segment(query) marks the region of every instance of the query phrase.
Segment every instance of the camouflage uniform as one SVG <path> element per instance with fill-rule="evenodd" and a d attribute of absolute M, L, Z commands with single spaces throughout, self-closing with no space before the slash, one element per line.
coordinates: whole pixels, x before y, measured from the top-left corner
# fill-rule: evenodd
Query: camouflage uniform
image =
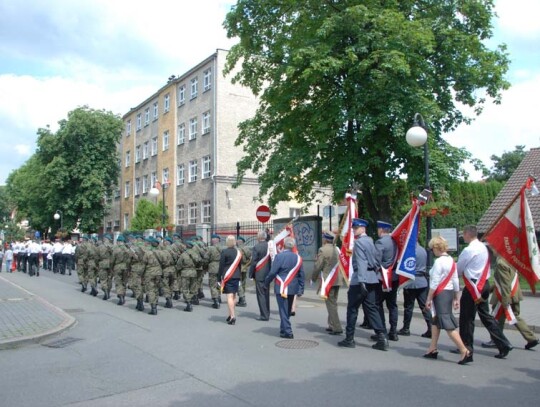
<path fill-rule="evenodd" d="M 119 299 L 118 305 L 123 305 L 125 302 L 125 297 L 126 285 L 128 281 L 131 256 L 129 252 L 129 248 L 125 245 L 123 241 L 117 240 L 117 245 L 112 248 L 112 265 L 115 284 L 116 292 Z"/>
<path fill-rule="evenodd" d="M 196 250 L 189 248 L 180 255 L 176 264 L 176 269 L 181 273 L 181 282 L 183 298 L 187 305 L 184 310 L 189 312 L 192 311 L 192 299 L 196 293 L 197 285 L 197 273 L 196 269 L 197 265 L 200 261 L 200 258 Z"/>
<path fill-rule="evenodd" d="M 219 244 L 219 240 L 212 245 L 213 246 L 208 247 L 208 255 L 209 259 L 208 272 L 208 282 L 212 300 L 214 301 L 212 307 L 216 309 L 220 308 L 220 295 L 221 293 L 218 284 L 217 277 L 222 248 Z"/>
<path fill-rule="evenodd" d="M 106 300 L 110 298 L 110 292 L 112 284 L 112 275 L 111 262 L 112 246 L 107 238 L 101 245 L 97 247 L 97 254 L 98 260 L 97 264 L 98 268 L 98 274 L 101 288 L 104 292 L 103 300 Z"/>
<path fill-rule="evenodd" d="M 157 250 L 156 246 L 148 247 L 144 254 L 143 262 L 144 264 L 144 276 L 143 278 L 145 291 L 148 295 L 151 308 L 150 314 L 157 315 L 157 306 L 158 290 L 161 284 L 162 268 L 156 255 Z M 157 243 L 155 242 L 151 244 Z"/>
<path fill-rule="evenodd" d="M 161 249 L 154 252 L 162 268 L 163 272 L 161 283 L 161 287 L 163 291 L 163 294 L 166 300 L 165 308 L 172 308 L 172 291 L 174 290 L 175 270 L 176 272 L 175 265 L 176 263 L 174 259 L 173 254 L 171 249 L 168 248 L 171 246 L 165 246 Z"/>
<path fill-rule="evenodd" d="M 197 241 L 194 245 L 193 249 L 196 250 L 201 260 L 197 266 L 197 286 L 193 300 L 194 305 L 199 303 L 199 299 L 203 299 L 205 297 L 202 289 L 203 283 L 204 275 L 208 270 L 209 259 L 208 255 L 207 248 L 202 241 Z"/>
<path fill-rule="evenodd" d="M 249 268 L 251 261 L 251 250 L 245 246 L 243 238 L 239 238 L 237 241 L 237 245 L 239 249 L 242 253 L 241 270 L 241 277 L 238 291 L 239 299 L 237 305 L 244 308 L 247 304 L 245 298 L 245 294 L 247 278 L 247 272 Z"/>
<path fill-rule="evenodd" d="M 87 274 L 88 282 L 90 282 L 91 288 L 91 295 L 96 296 L 98 293 L 97 288 L 98 270 L 97 266 L 98 264 L 98 255 L 97 251 L 98 247 L 95 245 L 98 243 L 94 240 L 90 242 L 87 248 L 86 260 Z"/>
<path fill-rule="evenodd" d="M 146 250 L 142 242 L 138 242 L 130 248 L 130 260 L 131 270 L 129 282 L 129 286 L 133 291 L 135 297 L 137 301 L 136 309 L 140 311 L 144 311 L 143 292 L 143 287 L 142 285 L 145 267 L 144 260 L 144 255 Z"/>
<path fill-rule="evenodd" d="M 82 286 L 81 291 L 84 292 L 87 290 L 88 276 L 88 268 L 86 263 L 88 255 L 88 247 L 90 243 L 85 239 L 81 244 L 77 245 L 75 252 L 75 258 L 77 266 L 77 274 L 80 282 Z"/>

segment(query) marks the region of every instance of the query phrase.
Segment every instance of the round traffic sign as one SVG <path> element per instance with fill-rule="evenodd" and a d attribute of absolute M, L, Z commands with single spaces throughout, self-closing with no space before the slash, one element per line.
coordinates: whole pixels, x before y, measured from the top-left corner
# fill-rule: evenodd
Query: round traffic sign
<path fill-rule="evenodd" d="M 270 209 L 268 206 L 264 205 L 260 205 L 256 210 L 256 216 L 259 221 L 263 223 L 267 222 L 270 218 L 271 214 Z"/>

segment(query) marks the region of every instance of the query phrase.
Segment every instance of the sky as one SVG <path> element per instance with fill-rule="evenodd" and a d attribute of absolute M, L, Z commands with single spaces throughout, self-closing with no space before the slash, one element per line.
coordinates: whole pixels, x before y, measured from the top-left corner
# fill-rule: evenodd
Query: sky
<path fill-rule="evenodd" d="M 49 125 L 52 131 L 57 131 L 59 121 L 66 118 L 69 111 L 84 105 L 97 109 L 104 109 L 123 115 L 166 83 L 169 76 L 182 74 L 220 48 L 229 49 L 237 40 L 227 38 L 222 23 L 234 0 L 71 0 L 0 0 L 0 185 L 4 184 L 10 172 L 20 167 L 35 152 L 38 129 Z M 496 0 L 496 13 L 494 37 L 489 44 L 507 43 L 512 63 L 507 77 L 513 86 L 503 93 L 501 105 L 487 104 L 482 115 L 469 126 L 464 125 L 444 137 L 454 146 L 465 148 L 490 168 L 493 164 L 489 157 L 514 150 L 516 145 L 525 145 L 527 149 L 540 146 L 540 128 L 536 115 L 540 115 L 536 100 L 540 94 L 540 0 Z M 471 173 L 471 179 L 479 179 L 481 175 L 473 172 L 472 167 L 466 167 Z"/>

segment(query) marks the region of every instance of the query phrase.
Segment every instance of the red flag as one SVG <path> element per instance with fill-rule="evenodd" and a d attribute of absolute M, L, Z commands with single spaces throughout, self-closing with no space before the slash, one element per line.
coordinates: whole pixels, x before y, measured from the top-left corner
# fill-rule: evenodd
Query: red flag
<path fill-rule="evenodd" d="M 358 216 L 356 205 L 356 195 L 352 195 L 347 193 L 345 197 L 347 201 L 347 210 L 344 217 L 341 235 L 342 244 L 339 255 L 339 267 L 348 285 L 353 272 L 352 263 L 352 257 L 354 245 L 354 234 L 352 228 L 352 220 Z"/>
<path fill-rule="evenodd" d="M 495 226 L 488 232 L 484 238 L 496 252 L 514 267 L 526 279 L 534 294 L 536 282 L 540 280 L 540 256 L 535 234 L 535 229 L 531 213 L 526 196 L 526 189 L 535 188 L 533 180 L 529 179 L 526 184 L 522 187 L 519 194 Z"/>

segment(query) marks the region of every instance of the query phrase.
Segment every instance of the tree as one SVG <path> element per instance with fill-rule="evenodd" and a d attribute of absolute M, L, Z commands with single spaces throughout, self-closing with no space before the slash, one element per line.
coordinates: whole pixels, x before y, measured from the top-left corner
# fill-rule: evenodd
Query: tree
<path fill-rule="evenodd" d="M 151 229 L 161 224 L 161 215 L 162 217 L 161 203 L 155 204 L 146 199 L 142 199 L 138 201 L 135 213 L 131 223 L 131 229 L 137 231 L 143 231 L 147 229 Z"/>
<path fill-rule="evenodd" d="M 489 180 L 503 181 L 507 181 L 522 161 L 526 154 L 524 145 L 516 145 L 515 150 L 510 152 L 505 151 L 501 156 L 492 155 L 490 158 L 494 163 L 489 176 Z"/>
<path fill-rule="evenodd" d="M 372 219 L 390 217 L 392 203 L 390 199 L 400 177 L 407 175 L 411 185 L 423 185 L 423 159 L 421 149 L 414 149 L 407 144 L 404 136 L 416 112 L 421 112 L 429 126 L 430 175 L 434 184 L 443 186 L 460 177 L 468 177 L 460 165 L 471 157 L 470 153 L 452 146 L 441 138 L 441 134 L 471 121 L 460 109 L 460 105 L 471 106 L 478 115 L 487 99 L 500 102 L 501 92 L 510 86 L 504 77 L 508 69 L 509 60 L 503 45 L 492 51 L 484 44 L 492 35 L 493 1 L 461 0 L 390 1 L 370 0 L 239 0 L 226 17 L 225 25 L 229 37 L 239 37 L 239 42 L 229 52 L 225 73 L 233 73 L 233 81 L 248 87 L 261 99 L 255 116 L 241 123 L 236 144 L 243 147 L 245 155 L 237 164 L 239 184 L 249 170 L 258 175 L 261 196 L 268 195 L 270 207 L 292 198 L 302 202 L 312 201 L 319 186 L 332 188 L 335 202 L 339 200 L 354 181 L 360 184 L 365 207 Z"/>

